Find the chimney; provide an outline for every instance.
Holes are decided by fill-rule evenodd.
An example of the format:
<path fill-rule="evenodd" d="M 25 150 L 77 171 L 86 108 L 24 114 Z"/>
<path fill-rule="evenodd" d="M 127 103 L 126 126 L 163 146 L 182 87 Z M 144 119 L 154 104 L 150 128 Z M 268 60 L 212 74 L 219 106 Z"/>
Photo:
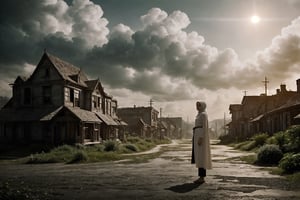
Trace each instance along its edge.
<path fill-rule="evenodd" d="M 286 87 L 286 85 L 285 84 L 281 84 L 280 87 L 281 93 L 283 93 L 287 92 Z"/>
<path fill-rule="evenodd" d="M 276 89 L 276 94 L 279 94 L 280 93 L 280 89 Z"/>
<path fill-rule="evenodd" d="M 300 93 L 300 80 L 299 78 L 296 82 L 297 86 L 297 92 Z"/>

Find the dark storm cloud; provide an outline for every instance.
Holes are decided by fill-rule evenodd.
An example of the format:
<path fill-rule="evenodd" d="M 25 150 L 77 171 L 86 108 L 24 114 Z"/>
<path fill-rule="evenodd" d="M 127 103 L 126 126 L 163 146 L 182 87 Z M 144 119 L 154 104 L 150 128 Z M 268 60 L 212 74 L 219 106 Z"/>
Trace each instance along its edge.
<path fill-rule="evenodd" d="M 272 85 L 276 85 L 288 78 L 299 69 L 300 41 L 299 30 L 300 19 L 294 20 L 291 25 L 283 29 L 281 34 L 274 38 L 272 44 L 266 49 L 258 54 L 254 61 L 242 63 L 233 49 L 228 49 L 220 50 L 204 43 L 204 38 L 196 32 L 189 33 L 183 30 L 191 23 L 186 14 L 179 11 L 175 11 L 169 15 L 165 12 L 157 8 L 150 10 L 147 14 L 140 17 L 144 28 L 135 32 L 126 27 L 127 32 L 120 30 L 116 30 L 114 34 L 119 36 L 109 40 L 103 47 L 97 48 L 92 51 L 93 58 L 89 59 L 98 62 L 99 71 L 106 67 L 111 69 L 115 66 L 121 66 L 132 69 L 133 73 L 126 79 L 131 80 L 129 84 L 125 84 L 127 88 L 157 94 L 165 92 L 166 96 L 174 94 L 174 97 L 179 84 L 178 80 L 185 80 L 185 85 L 187 88 L 192 86 L 202 89 L 216 90 L 221 88 L 226 89 L 231 88 L 246 89 L 256 88 L 261 84 L 261 80 L 267 75 L 272 81 Z M 156 72 L 157 76 L 167 76 L 174 87 L 159 78 L 154 78 L 152 74 L 148 74 L 149 70 Z M 147 77 L 152 79 L 155 87 L 161 88 L 161 90 L 154 90 L 150 87 L 147 87 Z M 105 81 L 111 84 L 118 85 L 117 80 L 106 77 Z M 120 71 L 123 77 L 129 75 Z M 185 95 L 175 97 L 180 99 Z M 114 74 L 119 74 L 115 70 Z M 190 98 L 191 96 L 184 96 Z"/>
<path fill-rule="evenodd" d="M 94 46 L 101 46 L 107 42 L 107 36 L 109 31 L 106 26 L 109 22 L 103 17 L 103 12 L 100 6 L 96 5 L 88 0 L 75 0 L 70 6 L 62 0 L 43 0 L 39 1 L 31 0 L 25 1 L 19 0 L 3 1 L 0 8 L 0 42 L 1 46 L 0 51 L 0 80 L 15 78 L 19 75 L 28 75 L 25 65 L 32 64 L 36 65 L 40 56 L 45 48 L 56 53 L 70 62 L 74 57 L 73 61 L 81 60 L 82 55 Z M 2 85 L 2 88 L 8 87 Z"/>
<path fill-rule="evenodd" d="M 195 32 L 188 32 L 184 30 L 190 25 L 190 19 L 184 12 L 178 11 L 168 13 L 158 8 L 151 9 L 144 15 L 140 19 L 142 27 L 138 30 L 133 30 L 128 26 L 120 23 L 109 31 L 107 27 L 108 22 L 103 16 L 103 12 L 100 6 L 95 4 L 88 0 L 75 0 L 72 4 L 68 4 L 61 0 L 27 1 L 15 1 L 4 2 L 1 8 L 0 31 L 1 37 L 0 60 L 0 77 L 15 77 L 30 69 L 27 64 L 36 65 L 43 49 L 47 48 L 49 52 L 84 69 L 93 78 L 98 78 L 112 88 L 124 88 L 151 96 L 161 100 L 173 100 L 194 98 L 200 89 L 207 89 L 213 91 L 220 89 L 236 88 L 241 89 L 257 87 L 263 77 L 267 75 L 274 85 L 281 82 L 299 69 L 300 57 L 300 36 L 299 31 L 300 19 L 295 19 L 292 24 L 282 30 L 281 34 L 274 38 L 272 43 L 267 49 L 258 53 L 256 58 L 253 62 L 242 63 L 233 49 L 226 49 L 220 50 L 205 43 L 204 37 Z"/>
<path fill-rule="evenodd" d="M 195 32 L 188 33 L 183 30 L 189 25 L 190 21 L 187 15 L 180 11 L 175 11 L 169 15 L 158 8 L 153 8 L 147 14 L 141 17 L 143 28 L 135 32 L 125 25 L 120 25 L 116 28 L 112 32 L 109 42 L 101 47 L 94 48 L 88 55 L 88 60 L 95 66 L 94 70 L 100 72 L 100 74 L 111 74 L 103 76 L 103 80 L 111 85 L 119 86 L 124 86 L 135 91 L 143 91 L 144 93 L 161 94 L 166 94 L 165 98 L 169 97 L 181 99 L 184 98 L 191 98 L 192 92 L 188 94 L 184 92 L 180 93 L 177 90 L 188 91 L 192 83 L 194 87 L 205 88 L 213 90 L 219 87 L 230 87 L 230 77 L 225 76 L 231 74 L 231 67 L 237 59 L 234 51 L 230 49 L 219 51 L 215 48 L 204 44 L 204 38 Z M 121 70 L 114 70 L 114 68 L 121 66 L 130 70 L 134 73 L 125 73 Z M 125 77 L 126 83 L 110 77 L 122 77 L 121 80 Z"/>

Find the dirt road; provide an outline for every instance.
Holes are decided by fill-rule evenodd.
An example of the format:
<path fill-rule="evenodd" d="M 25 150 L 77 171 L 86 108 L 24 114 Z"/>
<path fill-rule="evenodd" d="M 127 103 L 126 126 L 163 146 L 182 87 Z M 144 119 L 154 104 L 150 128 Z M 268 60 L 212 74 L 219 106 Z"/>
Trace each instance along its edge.
<path fill-rule="evenodd" d="M 229 147 L 220 145 L 212 145 L 213 163 L 215 169 L 208 171 L 207 182 L 199 186 L 192 183 L 197 177 L 197 170 L 194 165 L 190 165 L 190 159 L 191 145 L 186 142 L 179 141 L 166 146 L 162 147 L 163 153 L 158 157 L 147 162 L 143 163 L 108 162 L 104 163 L 80 164 L 52 164 L 28 165 L 4 164 L 0 165 L 0 179 L 2 182 L 8 180 L 16 184 L 21 183 L 33 188 L 39 188 L 39 190 L 48 192 L 52 199 L 120 199 L 183 199 L 187 200 L 192 199 L 220 199 L 224 200 L 229 199 L 238 199 L 249 200 L 255 199 L 272 200 L 278 199 L 293 200 L 300 199 L 300 186 L 292 186 L 285 178 L 275 175 L 271 175 L 266 171 L 254 166 L 246 164 L 240 161 L 239 156 L 245 155 L 245 153 L 234 150 Z"/>

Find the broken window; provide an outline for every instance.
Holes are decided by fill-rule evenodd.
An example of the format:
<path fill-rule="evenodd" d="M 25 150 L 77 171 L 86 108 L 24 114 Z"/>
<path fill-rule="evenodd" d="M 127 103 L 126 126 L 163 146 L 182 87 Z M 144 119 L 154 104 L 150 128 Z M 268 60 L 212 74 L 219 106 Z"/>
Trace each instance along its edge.
<path fill-rule="evenodd" d="M 43 86 L 43 104 L 52 104 L 52 97 L 51 99 L 52 93 L 51 86 Z"/>
<path fill-rule="evenodd" d="M 25 88 L 24 91 L 24 105 L 28 105 L 31 104 L 31 88 Z"/>
<path fill-rule="evenodd" d="M 75 90 L 74 91 L 74 106 L 79 107 L 80 107 L 80 95 L 79 91 Z"/>
<path fill-rule="evenodd" d="M 44 78 L 45 77 L 46 78 L 50 77 L 50 68 L 48 66 L 45 70 Z"/>

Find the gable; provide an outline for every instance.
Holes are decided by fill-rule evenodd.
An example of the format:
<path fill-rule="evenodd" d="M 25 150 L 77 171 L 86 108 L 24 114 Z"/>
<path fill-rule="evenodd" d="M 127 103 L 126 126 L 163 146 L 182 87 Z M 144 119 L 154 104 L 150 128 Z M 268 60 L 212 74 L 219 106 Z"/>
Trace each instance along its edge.
<path fill-rule="evenodd" d="M 47 81 L 54 80 L 64 80 L 58 71 L 49 59 L 47 55 L 45 53 L 32 74 L 30 78 L 30 81 L 35 82 Z"/>
<path fill-rule="evenodd" d="M 86 75 L 81 69 L 74 66 L 73 65 L 47 53 L 44 53 L 39 63 L 30 78 L 30 81 L 36 82 L 41 81 L 61 80 L 65 80 L 74 84 L 79 85 L 84 87 L 88 87 L 87 86 L 85 82 L 89 80 L 88 79 Z"/>

